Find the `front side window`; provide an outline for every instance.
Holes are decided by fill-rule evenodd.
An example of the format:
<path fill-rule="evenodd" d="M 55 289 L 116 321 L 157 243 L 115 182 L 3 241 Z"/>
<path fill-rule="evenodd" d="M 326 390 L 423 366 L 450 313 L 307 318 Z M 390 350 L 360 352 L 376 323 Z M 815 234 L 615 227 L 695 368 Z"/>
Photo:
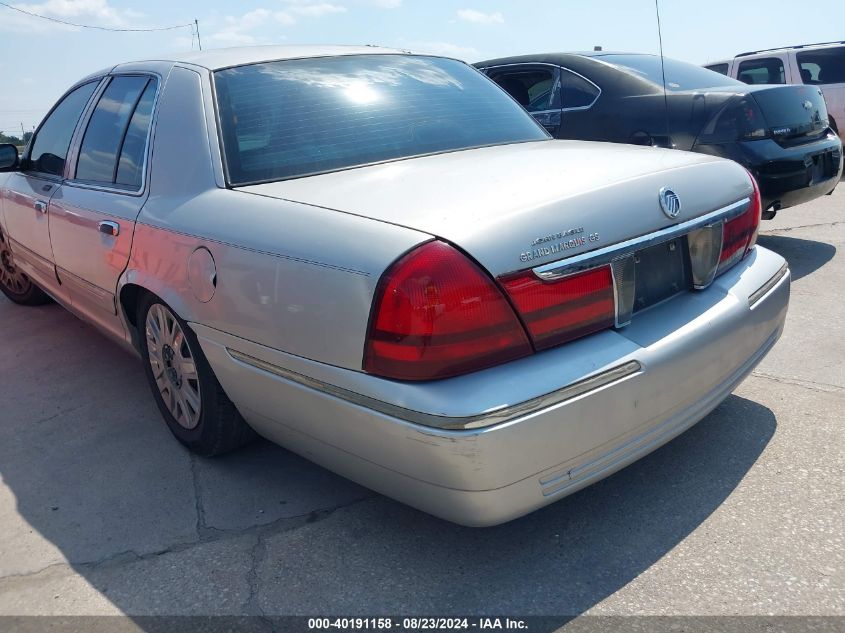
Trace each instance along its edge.
<path fill-rule="evenodd" d="M 786 84 L 783 60 L 779 58 L 761 58 L 763 59 L 750 60 L 741 62 L 739 66 L 737 78 L 744 83 L 753 85 L 760 84 Z"/>
<path fill-rule="evenodd" d="M 594 84 L 580 76 L 564 69 L 561 74 L 561 100 L 563 109 L 588 108 L 595 102 L 601 92 Z"/>
<path fill-rule="evenodd" d="M 549 139 L 545 130 L 477 70 L 453 59 L 400 55 L 359 55 L 257 63 L 214 72 L 214 82 L 229 183 L 235 185 L 285 179 L 403 158 L 487 146 Z"/>
<path fill-rule="evenodd" d="M 147 97 L 143 104 L 145 108 L 150 106 L 155 87 L 155 81 L 146 76 L 128 75 L 113 77 L 102 95 L 91 117 L 82 140 L 75 178 L 82 181 L 109 184 L 115 183 L 119 171 L 118 161 L 128 140 L 132 146 L 137 146 L 138 124 L 130 131 L 135 112 L 145 95 Z M 123 179 L 129 179 L 128 185 L 134 185 L 136 180 L 135 175 L 127 176 L 124 169 Z M 142 133 L 146 140 L 146 128 Z M 148 125 L 149 113 L 146 117 Z"/>
<path fill-rule="evenodd" d="M 92 81 L 76 88 L 64 97 L 49 115 L 37 132 L 32 147 L 30 158 L 31 169 L 38 172 L 58 176 L 63 175 L 64 166 L 73 133 L 84 109 L 98 84 L 98 81 Z"/>
<path fill-rule="evenodd" d="M 801 72 L 802 82 L 806 84 L 830 84 L 845 83 L 845 46 L 820 49 L 797 53 L 796 58 Z"/>

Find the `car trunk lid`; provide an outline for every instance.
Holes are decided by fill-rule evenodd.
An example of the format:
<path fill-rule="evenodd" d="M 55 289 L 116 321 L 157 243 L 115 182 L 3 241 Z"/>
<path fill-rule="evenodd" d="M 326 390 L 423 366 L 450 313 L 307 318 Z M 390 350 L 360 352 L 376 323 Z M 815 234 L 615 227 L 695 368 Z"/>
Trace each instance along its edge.
<path fill-rule="evenodd" d="M 734 163 L 697 154 L 645 147 L 574 141 L 545 141 L 475 149 L 391 162 L 298 179 L 238 187 L 240 191 L 294 201 L 353 214 L 415 229 L 452 243 L 472 256 L 494 277 L 520 270 L 543 265 L 635 238 L 717 210 L 749 196 L 751 187 L 743 169 Z M 680 215 L 671 219 L 661 208 L 659 193 L 663 187 L 671 188 L 681 201 Z"/>
<path fill-rule="evenodd" d="M 767 126 L 767 131 L 775 140 L 787 144 L 793 144 L 816 138 L 825 132 L 829 125 L 827 108 L 821 91 L 817 86 L 805 85 L 791 85 L 787 86 L 762 86 L 750 93 L 760 108 Z"/>

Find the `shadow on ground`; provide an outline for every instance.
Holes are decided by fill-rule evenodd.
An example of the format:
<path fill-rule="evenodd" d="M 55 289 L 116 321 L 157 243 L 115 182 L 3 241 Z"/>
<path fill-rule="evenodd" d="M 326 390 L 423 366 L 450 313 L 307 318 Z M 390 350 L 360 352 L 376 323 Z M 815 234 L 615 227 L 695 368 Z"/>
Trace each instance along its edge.
<path fill-rule="evenodd" d="M 775 235 L 767 234 L 758 236 L 758 244 L 779 254 L 786 259 L 789 265 L 793 281 L 797 281 L 803 277 L 812 273 L 823 266 L 833 258 L 837 249 L 833 245 L 823 242 L 792 237 L 784 235 Z"/>
<path fill-rule="evenodd" d="M 379 613 L 472 614 L 581 614 L 647 570 L 706 520 L 743 479 L 775 433 L 776 421 L 770 409 L 734 395 L 698 425 L 658 451 L 608 479 L 529 516 L 496 528 L 470 529 L 448 524 L 365 490 L 263 440 L 236 454 L 213 460 L 193 459 L 172 439 L 158 416 L 138 362 L 55 305 L 29 311 L 0 300 L 0 322 L 10 343 L 1 354 L 0 412 L 0 521 L 0 576 L 35 574 L 66 559 L 76 573 L 125 614 L 375 614 Z M 776 246 L 793 245 L 797 240 L 777 238 Z"/>

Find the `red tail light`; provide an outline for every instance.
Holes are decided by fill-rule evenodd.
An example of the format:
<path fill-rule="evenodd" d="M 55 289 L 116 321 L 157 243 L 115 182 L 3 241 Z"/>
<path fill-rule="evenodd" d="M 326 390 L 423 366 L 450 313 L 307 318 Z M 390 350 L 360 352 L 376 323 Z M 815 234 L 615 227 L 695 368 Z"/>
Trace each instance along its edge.
<path fill-rule="evenodd" d="M 610 266 L 603 266 L 557 280 L 547 281 L 540 278 L 531 271 L 525 271 L 500 279 L 526 325 L 536 349 L 544 349 L 614 325 L 615 308 L 612 276 Z"/>
<path fill-rule="evenodd" d="M 748 209 L 741 215 L 725 223 L 723 230 L 723 240 L 719 266 L 717 270 L 717 275 L 725 271 L 743 258 L 756 243 L 761 218 L 762 206 L 759 188 L 753 175 L 749 171 L 749 176 L 753 186 L 753 191 Z"/>
<path fill-rule="evenodd" d="M 443 378 L 484 368 L 530 354 L 532 349 L 523 328 L 507 300 L 492 280 L 469 259 L 447 244 L 435 241 L 420 246 L 397 261 L 383 276 L 377 288 L 364 357 L 364 371 L 395 379 L 420 380 Z"/>

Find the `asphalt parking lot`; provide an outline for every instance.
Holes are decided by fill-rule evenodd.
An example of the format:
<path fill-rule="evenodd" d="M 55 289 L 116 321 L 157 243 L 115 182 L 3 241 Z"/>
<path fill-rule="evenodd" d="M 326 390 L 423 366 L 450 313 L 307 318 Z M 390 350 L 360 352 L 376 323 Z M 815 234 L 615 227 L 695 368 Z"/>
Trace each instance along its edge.
<path fill-rule="evenodd" d="M 785 256 L 793 272 L 792 300 L 785 332 L 775 349 L 732 396 L 702 422 L 666 446 L 610 478 L 530 516 L 496 528 L 470 529 L 443 522 L 368 491 L 265 441 L 219 459 L 194 458 L 170 437 L 149 393 L 140 363 L 56 305 L 25 309 L 0 299 L 0 615 L 19 614 L 417 614 L 784 615 L 845 615 L 845 301 L 845 183 L 833 195 L 781 213 L 775 221 L 764 222 L 759 243 Z"/>

